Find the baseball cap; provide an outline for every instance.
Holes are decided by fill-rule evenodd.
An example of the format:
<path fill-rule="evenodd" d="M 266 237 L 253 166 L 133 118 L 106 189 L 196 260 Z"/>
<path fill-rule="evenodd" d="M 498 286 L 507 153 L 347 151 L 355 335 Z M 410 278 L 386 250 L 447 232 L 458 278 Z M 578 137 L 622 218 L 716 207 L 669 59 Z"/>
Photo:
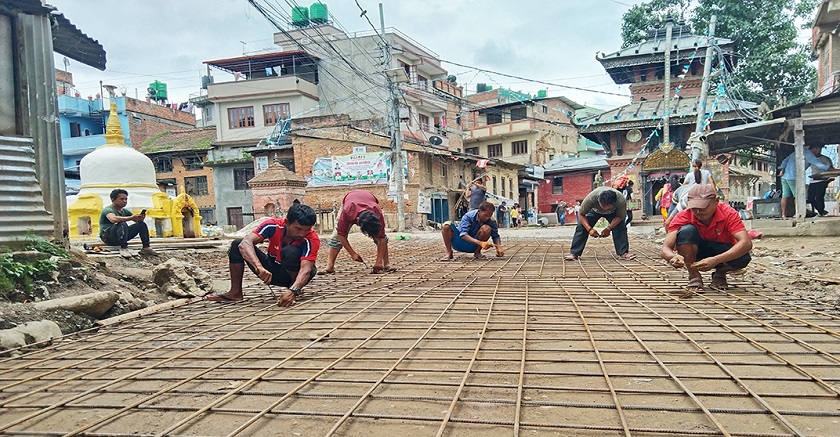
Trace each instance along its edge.
<path fill-rule="evenodd" d="M 691 209 L 694 208 L 706 208 L 712 200 L 717 199 L 717 194 L 710 184 L 697 184 L 689 190 L 687 197 L 688 201 L 687 208 Z"/>
<path fill-rule="evenodd" d="M 506 203 L 506 201 L 502 201 L 501 204 L 505 205 Z"/>

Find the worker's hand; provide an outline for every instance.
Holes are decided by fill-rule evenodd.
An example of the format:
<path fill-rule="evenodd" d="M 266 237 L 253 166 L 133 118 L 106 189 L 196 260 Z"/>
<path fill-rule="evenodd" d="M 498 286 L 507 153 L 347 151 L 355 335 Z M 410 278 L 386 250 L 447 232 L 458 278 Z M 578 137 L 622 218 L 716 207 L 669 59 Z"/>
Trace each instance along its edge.
<path fill-rule="evenodd" d="M 700 271 L 707 271 L 711 270 L 716 267 L 719 263 L 715 257 L 712 257 L 704 259 L 694 262 L 691 266 L 696 269 Z"/>
<path fill-rule="evenodd" d="M 493 245 L 492 243 L 485 241 L 480 241 L 478 245 L 484 250 L 490 249 Z"/>
<path fill-rule="evenodd" d="M 600 237 L 600 233 L 595 229 L 594 228 L 590 228 L 590 229 L 588 232 L 590 236 L 594 238 L 598 238 Z"/>
<path fill-rule="evenodd" d="M 351 256 L 354 262 L 364 263 L 364 261 L 361 255 L 357 252 Z"/>
<path fill-rule="evenodd" d="M 675 268 L 683 268 L 685 265 L 685 261 L 683 256 L 678 254 L 674 254 L 669 261 L 669 264 Z"/>
<path fill-rule="evenodd" d="M 277 302 L 277 305 L 283 307 L 289 307 L 295 303 L 295 297 L 294 292 L 288 289 L 284 288 L 280 293 L 280 297 Z"/>
<path fill-rule="evenodd" d="M 607 227 L 603 229 L 600 234 L 600 237 L 605 238 L 609 236 L 611 231 L 612 230 L 608 227 Z"/>
<path fill-rule="evenodd" d="M 140 222 L 144 220 L 145 219 L 145 215 L 141 214 L 133 214 L 130 219 L 135 222 Z"/>
<path fill-rule="evenodd" d="M 496 256 L 499 257 L 503 257 L 504 255 L 504 249 L 500 246 L 496 246 Z"/>
<path fill-rule="evenodd" d="M 257 271 L 257 274 L 259 277 L 265 284 L 270 285 L 273 277 L 273 273 L 263 268 L 259 267 Z"/>

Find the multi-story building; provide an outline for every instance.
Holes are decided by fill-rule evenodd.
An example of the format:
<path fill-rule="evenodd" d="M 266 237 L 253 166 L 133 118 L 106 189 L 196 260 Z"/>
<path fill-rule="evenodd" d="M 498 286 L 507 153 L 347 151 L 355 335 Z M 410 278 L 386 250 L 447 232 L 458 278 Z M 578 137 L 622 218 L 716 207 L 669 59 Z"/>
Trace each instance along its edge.
<path fill-rule="evenodd" d="M 140 151 L 149 157 L 154 164 L 159 188 L 173 198 L 177 196 L 182 188 L 186 194 L 190 195 L 198 207 L 203 224 L 217 224 L 216 214 L 215 187 L 212 167 L 205 165 L 207 161 L 207 154 L 216 135 L 215 128 L 204 128 L 173 131 L 155 137 L 145 142 Z M 243 189 L 234 185 L 234 189 Z"/>
<path fill-rule="evenodd" d="M 812 29 L 811 48 L 813 57 L 818 59 L 817 97 L 830 94 L 840 90 L 840 38 L 836 31 L 840 22 L 840 0 L 823 0 L 818 7 Z"/>
<path fill-rule="evenodd" d="M 514 181 L 501 181 L 501 185 L 510 184 L 509 196 L 519 202 L 525 209 L 536 208 L 540 201 L 537 187 L 542 179 L 539 168 L 559 156 L 574 156 L 578 154 L 578 129 L 572 122 L 576 111 L 585 107 L 564 97 L 547 97 L 546 91 L 541 91 L 535 96 L 502 88 L 486 90 L 486 85 L 478 84 L 477 93 L 467 96 L 469 110 L 466 115 L 464 145 L 466 153 L 496 159 L 537 169 L 537 174 L 521 172 Z"/>
<path fill-rule="evenodd" d="M 391 29 L 384 34 L 391 47 L 391 64 L 382 65 L 379 49 L 380 37 L 374 33 L 346 34 L 329 23 L 277 33 L 274 40 L 284 51 L 207 61 L 209 71 L 231 73 L 230 80 L 223 81 L 209 73 L 202 85 L 207 87 L 190 98 L 203 110 L 203 124 L 215 123 L 217 136 L 207 154 L 206 166 L 212 166 L 218 223 L 239 226 L 267 212 L 253 210 L 250 188 L 231 193 L 226 187 L 240 178 L 259 174 L 276 160 L 309 182 L 305 201 L 324 206 L 339 203 L 347 190 L 364 185 L 378 194 L 387 213 L 396 209 L 396 195 L 386 178 L 363 175 L 333 175 L 333 179 L 320 177 L 325 172 L 318 166 L 327 161 L 344 163 L 343 158 L 365 153 L 374 155 L 373 166 L 384 167 L 376 156 L 390 155 L 390 142 L 387 136 L 388 90 L 383 69 L 399 83 L 399 127 L 406 159 L 406 224 L 422 226 L 426 220 L 443 221 L 453 216 L 464 184 L 481 173 L 505 173 L 505 180 L 515 180 L 517 165 L 494 160 L 487 160 L 488 169 L 480 172 L 467 171 L 480 157 L 465 155 L 463 151 L 461 120 L 462 90 L 440 65 L 437 55 L 398 31 Z M 391 227 L 397 227 L 395 215 L 388 219 Z M 441 177 L 433 177 L 425 171 L 435 171 Z"/>

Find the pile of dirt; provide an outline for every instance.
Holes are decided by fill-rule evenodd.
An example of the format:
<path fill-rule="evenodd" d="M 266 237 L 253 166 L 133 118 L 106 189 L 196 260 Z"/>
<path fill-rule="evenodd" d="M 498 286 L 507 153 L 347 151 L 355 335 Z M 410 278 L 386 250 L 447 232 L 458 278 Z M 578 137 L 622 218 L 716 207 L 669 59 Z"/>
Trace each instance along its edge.
<path fill-rule="evenodd" d="M 175 299 L 153 282 L 153 269 L 172 257 L 189 264 L 209 264 L 216 263 L 224 256 L 225 250 L 217 247 L 208 249 L 187 249 L 162 251 L 156 256 L 141 256 L 125 259 L 116 254 L 89 254 L 77 249 L 71 249 L 70 267 L 62 269 L 55 276 L 55 281 L 36 284 L 45 289 L 44 295 L 52 299 L 90 294 L 100 291 L 114 291 L 120 295 L 119 301 L 104 315 L 105 319 Z M 93 318 L 64 310 L 40 311 L 28 303 L 0 302 L 0 330 L 13 328 L 29 321 L 48 320 L 55 321 L 61 329 L 62 333 L 66 334 L 93 327 L 96 322 Z"/>

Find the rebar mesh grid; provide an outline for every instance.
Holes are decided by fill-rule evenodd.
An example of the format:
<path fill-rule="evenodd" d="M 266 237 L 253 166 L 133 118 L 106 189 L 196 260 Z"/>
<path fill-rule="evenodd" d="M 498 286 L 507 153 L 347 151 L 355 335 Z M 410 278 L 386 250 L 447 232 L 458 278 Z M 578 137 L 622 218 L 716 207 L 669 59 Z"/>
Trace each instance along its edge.
<path fill-rule="evenodd" d="M 278 435 L 576 435 L 721 435 L 744 436 L 839 435 L 840 424 L 840 317 L 830 309 L 767 284 L 732 278 L 728 292 L 711 291 L 688 299 L 680 299 L 686 276 L 659 262 L 656 246 L 633 240 L 636 261 L 618 261 L 609 241 L 591 240 L 581 261 L 563 261 L 567 248 L 554 240 L 516 240 L 504 258 L 440 260 L 443 245 L 432 242 L 391 242 L 391 257 L 399 272 L 374 276 L 341 257 L 336 275 L 317 276 L 301 302 L 289 309 L 278 308 L 269 290 L 247 274 L 246 301 L 234 305 L 201 301 L 66 339 L 50 347 L 0 361 L 0 433 L 5 435 L 184 436 Z M 372 247 L 361 247 L 362 255 L 372 257 Z"/>

